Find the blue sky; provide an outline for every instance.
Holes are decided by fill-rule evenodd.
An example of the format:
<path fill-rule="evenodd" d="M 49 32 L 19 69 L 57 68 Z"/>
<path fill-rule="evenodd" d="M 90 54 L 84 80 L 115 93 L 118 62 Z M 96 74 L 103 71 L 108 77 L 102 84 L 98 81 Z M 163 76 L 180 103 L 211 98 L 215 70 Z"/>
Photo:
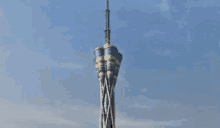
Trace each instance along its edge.
<path fill-rule="evenodd" d="M 110 16 L 111 44 L 116 46 L 123 55 L 123 58 L 115 90 L 116 110 L 116 128 L 141 128 L 145 127 L 154 128 L 169 128 L 173 127 L 182 128 L 188 127 L 193 128 L 215 128 L 220 125 L 220 106 L 220 78 L 220 40 L 219 35 L 220 17 L 220 0 L 136 0 L 122 0 L 116 1 L 110 0 Z M 0 3 L 0 96 L 1 114 L 0 126 L 6 128 L 22 127 L 35 128 L 46 128 L 50 127 L 57 128 L 88 128 L 98 127 L 100 106 L 99 97 L 99 85 L 93 61 L 93 48 L 104 45 L 105 9 L 105 0 L 82 0 L 78 1 L 66 0 L 61 1 L 55 0 L 5 0 Z"/>

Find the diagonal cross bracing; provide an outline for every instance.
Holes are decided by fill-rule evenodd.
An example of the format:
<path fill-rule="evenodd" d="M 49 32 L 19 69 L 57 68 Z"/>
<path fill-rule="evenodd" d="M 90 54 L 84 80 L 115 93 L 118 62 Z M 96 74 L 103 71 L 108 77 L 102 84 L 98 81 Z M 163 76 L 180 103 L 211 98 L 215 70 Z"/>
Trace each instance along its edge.
<path fill-rule="evenodd" d="M 100 97 L 101 95 L 101 103 L 100 120 L 100 125 L 99 123 L 100 128 L 115 128 L 115 123 L 114 118 L 115 120 L 114 115 L 115 115 L 114 110 L 113 110 L 115 106 L 114 107 L 114 102 L 111 101 L 114 99 L 114 82 L 113 85 L 109 85 L 109 84 L 105 76 L 105 82 L 104 84 L 100 84 L 101 86 L 100 93 L 101 93 Z"/>

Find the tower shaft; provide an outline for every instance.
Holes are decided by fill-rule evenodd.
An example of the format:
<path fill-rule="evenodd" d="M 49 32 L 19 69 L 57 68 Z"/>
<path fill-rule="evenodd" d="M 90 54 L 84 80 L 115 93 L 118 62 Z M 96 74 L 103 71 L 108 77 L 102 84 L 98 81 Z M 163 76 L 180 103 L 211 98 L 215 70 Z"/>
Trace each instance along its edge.
<path fill-rule="evenodd" d="M 108 84 L 107 78 L 106 80 L 105 78 L 105 83 L 103 84 L 100 83 L 100 94 L 101 92 L 100 97 L 100 106 L 101 104 L 100 109 L 101 107 L 100 114 L 100 122 L 99 127 L 102 128 L 115 128 L 115 111 L 114 94 L 114 86 Z"/>

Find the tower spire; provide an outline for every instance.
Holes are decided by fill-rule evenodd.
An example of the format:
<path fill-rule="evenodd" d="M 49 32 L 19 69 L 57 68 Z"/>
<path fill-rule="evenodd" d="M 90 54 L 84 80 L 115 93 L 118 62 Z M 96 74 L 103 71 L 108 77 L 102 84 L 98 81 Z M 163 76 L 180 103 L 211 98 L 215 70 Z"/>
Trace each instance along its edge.
<path fill-rule="evenodd" d="M 109 4 L 109 0 L 106 0 L 106 11 L 105 9 L 106 12 L 106 16 L 105 14 L 106 18 L 105 25 L 106 25 L 105 32 L 105 44 L 110 44 L 110 15 Z"/>

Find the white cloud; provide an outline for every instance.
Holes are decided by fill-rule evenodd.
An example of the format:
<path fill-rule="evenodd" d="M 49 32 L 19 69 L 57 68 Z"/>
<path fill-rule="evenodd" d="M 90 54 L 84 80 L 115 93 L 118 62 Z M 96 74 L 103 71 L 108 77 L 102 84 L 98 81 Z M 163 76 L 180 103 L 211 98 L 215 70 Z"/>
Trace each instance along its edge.
<path fill-rule="evenodd" d="M 45 126 L 49 127 L 52 126 L 64 127 L 65 128 L 71 127 L 75 128 L 88 126 L 87 122 L 91 122 L 94 126 L 98 126 L 99 120 L 99 108 L 86 107 L 79 105 L 71 105 L 63 104 L 59 101 L 56 101 L 55 106 L 43 103 L 44 102 L 48 102 L 46 98 L 36 97 L 35 101 L 38 101 L 31 105 L 29 104 L 15 104 L 6 100 L 0 99 L 1 110 L 0 121 L 0 127 L 9 128 L 14 128 L 15 126 L 19 127 L 38 128 Z M 116 126 L 120 128 L 127 127 L 146 127 L 146 126 L 154 128 L 157 126 L 163 127 L 168 126 L 180 126 L 186 119 L 177 120 L 163 121 L 154 120 L 148 119 L 136 119 L 126 116 L 126 113 L 122 112 L 116 112 Z M 73 100 L 73 102 L 80 104 L 79 100 Z M 76 107 L 78 109 L 72 109 Z M 32 98 L 26 98 L 29 99 L 34 99 Z"/>
<path fill-rule="evenodd" d="M 12 126 L 16 126 L 17 125 L 22 124 L 22 127 L 25 127 L 28 122 L 35 121 L 36 126 L 43 124 L 51 124 L 62 125 L 75 126 L 79 126 L 80 124 L 74 121 L 68 120 L 64 118 L 63 118 L 58 114 L 50 110 L 38 109 L 32 106 L 28 105 L 15 104 L 9 101 L 2 99 L 0 99 L 0 107 L 1 105 L 0 114 L 1 112 L 0 119 L 0 127 L 8 128 L 12 128 Z M 22 123 L 20 122 L 26 122 L 26 124 Z"/>
<path fill-rule="evenodd" d="M 136 103 L 132 105 L 129 105 L 129 107 L 144 108 L 150 108 L 150 106 L 145 105 L 141 105 Z"/>
<path fill-rule="evenodd" d="M 182 125 L 183 122 L 188 120 L 184 119 L 180 120 L 162 121 L 156 121 L 149 119 L 140 120 L 140 119 L 135 120 L 130 118 L 130 119 L 126 116 L 122 116 L 126 113 L 121 112 L 117 112 L 116 115 L 116 127 L 122 128 L 126 127 L 131 128 L 135 127 L 136 128 L 141 128 L 145 127 L 150 128 L 160 127 L 161 128 L 165 128 L 165 126 L 171 126 L 173 127 Z"/>
<path fill-rule="evenodd" d="M 0 92 L 0 98 L 6 98 L 12 100 L 12 99 L 16 100 L 14 101 L 19 100 L 22 89 L 22 86 L 20 85 L 16 85 L 14 80 L 10 77 L 8 77 L 9 74 L 6 69 L 6 60 L 8 60 L 8 56 L 10 55 L 10 50 L 6 50 L 4 47 L 0 47 L 0 66 L 1 64 L 0 69 L 0 83 L 1 87 L 2 87 L 5 89 L 1 89 Z"/>
<path fill-rule="evenodd" d="M 20 38 L 16 37 L 15 42 L 8 42 L 11 43 L 16 43 L 12 45 L 7 42 L 3 42 L 3 37 L 8 36 L 13 36 L 16 34 L 10 33 L 8 22 L 4 15 L 4 11 L 2 6 L 0 6 L 0 11 L 2 12 L 1 17 L 0 28 L 1 26 L 0 35 L 0 84 L 5 88 L 0 90 L 0 107 L 1 105 L 0 114 L 0 127 L 7 128 L 21 127 L 36 128 L 45 126 L 54 127 L 56 125 L 61 126 L 64 128 L 68 127 L 72 127 L 87 126 L 86 122 L 95 122 L 97 118 L 92 118 L 96 113 L 95 109 L 90 110 L 89 106 L 86 108 L 89 112 L 89 114 L 81 111 L 84 115 L 79 116 L 80 112 L 73 110 L 73 108 L 77 108 L 83 111 L 82 106 L 69 106 L 63 108 L 67 109 L 72 114 L 66 113 L 65 109 L 62 111 L 58 108 L 53 108 L 51 104 L 51 100 L 46 98 L 34 97 L 36 98 L 29 98 L 30 94 L 25 97 L 26 100 L 21 100 L 22 88 L 24 92 L 28 87 L 29 89 L 27 93 L 31 92 L 32 96 L 36 93 L 42 93 L 42 88 L 41 84 L 38 78 L 40 77 L 38 72 L 35 71 L 38 69 L 44 69 L 47 67 L 78 69 L 82 69 L 84 67 L 82 65 L 75 62 L 69 62 L 55 61 L 50 58 L 50 49 L 45 49 L 45 38 L 40 36 L 34 45 L 32 36 L 29 37 L 29 30 L 24 38 Z M 67 93 L 69 92 L 58 82 L 53 82 L 49 78 L 50 82 L 47 86 L 53 86 L 50 88 L 50 92 L 44 93 L 42 95 L 48 95 L 47 93 L 59 91 L 56 95 L 64 99 L 68 99 L 70 97 Z M 56 27 L 51 31 L 55 32 L 66 31 L 66 27 Z M 76 104 L 86 105 L 86 103 L 79 100 L 72 101 Z M 34 100 L 34 104 L 29 104 L 27 100 Z M 62 41 L 62 46 L 67 47 L 71 49 L 70 45 L 65 45 Z M 73 58 L 74 51 L 73 49 L 71 55 Z M 56 75 L 56 79 L 60 79 L 60 77 Z M 73 115 L 77 122 L 73 121 Z M 61 114 L 68 114 L 63 117 Z M 28 44 L 27 44 L 23 41 L 28 41 Z M 14 29 L 18 26 L 14 25 Z M 51 75 L 46 77 L 52 77 L 52 73 Z M 66 37 L 68 41 L 68 34 Z M 86 115 L 85 121 L 83 119 Z M 82 57 L 78 57 L 79 60 Z M 77 59 L 77 56 L 74 57 Z"/>
<path fill-rule="evenodd" d="M 156 30 L 152 30 L 147 33 L 143 33 L 143 36 L 148 38 L 154 36 L 154 34 L 158 34 L 156 33 L 161 34 L 165 34 L 165 32 L 161 32 L 160 30 L 154 29 Z"/>
<path fill-rule="evenodd" d="M 195 0 L 197 1 L 191 0 L 187 0 L 187 2 L 183 4 L 185 4 L 185 7 L 191 8 L 192 7 L 205 7 L 203 8 L 212 7 L 220 7 L 220 2 L 217 0 Z"/>
<path fill-rule="evenodd" d="M 73 120 L 79 124 L 78 128 L 79 126 L 84 127 L 82 126 L 87 126 L 86 122 L 90 122 L 93 125 L 97 125 L 98 127 L 99 115 L 99 111 L 100 109 L 93 105 L 88 103 L 87 102 L 80 99 L 77 99 L 69 100 L 68 104 L 65 104 L 63 103 L 59 100 L 55 100 L 55 104 L 53 105 L 47 103 L 50 101 L 48 98 L 34 97 L 28 97 L 27 100 L 29 99 L 33 99 L 35 101 L 31 102 L 32 106 L 36 106 L 37 108 L 42 110 L 53 111 L 55 114 L 56 115 L 63 119 L 73 121 Z M 65 126 L 65 124 L 61 125 L 64 126 Z M 72 104 L 69 104 L 70 103 Z"/>
<path fill-rule="evenodd" d="M 65 63 L 60 61 L 56 62 L 60 65 L 58 66 L 62 68 L 77 69 L 83 69 L 83 65 L 76 64 L 78 63 L 76 62 L 69 62 Z"/>
<path fill-rule="evenodd" d="M 123 128 L 123 127 L 127 126 L 141 128 L 145 126 L 152 127 L 152 128 L 159 127 L 165 128 L 168 127 L 178 127 L 182 128 L 187 127 L 193 127 L 198 128 L 202 126 L 208 127 L 210 125 L 212 125 L 210 127 L 214 127 L 219 126 L 220 123 L 217 121 L 220 119 L 219 106 L 198 106 L 198 108 L 195 108 L 192 104 L 186 103 L 188 104 L 184 104 L 178 101 L 169 101 L 158 99 L 151 99 L 141 95 L 138 96 L 128 97 L 123 98 L 125 99 L 116 105 L 117 109 L 119 108 L 123 106 L 123 109 L 119 111 L 117 110 L 116 117 L 116 125 L 117 125 Z M 212 122 L 209 124 L 206 122 Z"/>
<path fill-rule="evenodd" d="M 191 36 L 189 31 L 188 30 L 187 40 L 185 41 L 192 41 Z"/>
<path fill-rule="evenodd" d="M 159 8 L 163 11 L 168 11 L 169 9 L 169 3 L 168 5 L 167 0 L 161 0 L 163 1 L 159 4 L 154 6 L 161 7 Z"/>
<path fill-rule="evenodd" d="M 0 17 L 4 14 L 2 13 L 4 12 L 0 11 Z"/>
<path fill-rule="evenodd" d="M 146 92 L 148 90 L 145 88 L 140 90 L 142 91 L 140 92 Z"/>
<path fill-rule="evenodd" d="M 14 33 L 11 33 L 9 29 L 11 27 L 8 23 L 8 19 L 6 19 L 3 6 L 1 4 L 0 6 L 0 19 L 1 17 L 0 24 L 0 28 L 1 26 L 0 33 L 0 37 L 1 41 L 0 39 L 0 45 L 3 44 L 3 37 L 6 36 L 14 36 Z"/>
<path fill-rule="evenodd" d="M 1 98 L 8 99 L 12 101 L 18 101 L 15 99 L 20 98 L 21 92 L 25 90 L 28 86 L 32 88 L 30 94 L 34 95 L 37 94 L 43 96 L 42 90 L 38 88 L 42 86 L 39 80 L 39 72 L 36 72 L 37 69 L 53 68 L 57 68 L 62 69 L 60 68 L 77 69 L 84 69 L 83 65 L 75 62 L 75 61 L 79 62 L 79 60 L 83 58 L 79 55 L 74 55 L 74 51 L 68 41 L 72 36 L 67 35 L 65 36 L 61 33 L 70 29 L 66 27 L 62 27 L 58 26 L 51 29 L 47 29 L 49 25 L 46 23 L 50 22 L 47 17 L 46 20 L 48 22 L 44 22 L 43 26 L 45 26 L 47 33 L 53 35 L 51 38 L 57 37 L 62 43 L 53 43 L 55 44 L 59 44 L 58 48 L 67 49 L 62 51 L 69 51 L 71 57 L 74 57 L 74 62 L 67 62 L 55 61 L 50 58 L 51 49 L 49 48 L 46 49 L 46 43 L 48 38 L 44 37 L 44 35 L 38 36 L 35 44 L 33 36 L 36 31 L 32 31 L 34 25 L 29 23 L 28 19 L 32 20 L 32 13 L 27 13 L 23 14 L 22 11 L 27 10 L 24 12 L 32 12 L 32 8 L 30 8 L 18 2 L 16 7 L 20 10 L 17 12 L 19 16 L 24 17 L 18 19 L 22 21 L 18 26 L 16 22 L 11 21 L 13 30 L 17 33 L 15 34 L 11 33 L 9 28 L 11 27 L 8 23 L 8 19 L 6 19 L 4 10 L 0 4 L 1 17 L 0 28 L 1 26 L 0 35 L 0 45 L 1 49 L 0 50 L 1 56 L 0 60 L 1 64 L 0 71 L 1 71 L 0 75 L 2 75 L 0 83 L 2 85 L 7 85 L 0 95 Z M 37 1 L 40 3 L 36 3 L 32 5 L 38 6 L 42 5 L 46 6 L 49 4 L 48 1 Z M 12 42 L 7 42 L 2 38 L 10 36 L 14 38 L 14 40 L 9 40 Z M 41 11 L 36 9 L 35 11 L 38 11 L 40 17 L 45 20 L 45 17 L 42 18 L 42 15 L 45 16 Z M 24 31 L 21 33 L 19 27 L 22 26 Z M 64 90 L 62 86 L 58 85 L 60 90 Z M 5 64 L 5 60 L 7 57 L 7 67 Z M 40 26 L 37 30 L 39 33 Z M 15 43 L 12 45 L 7 43 Z M 6 14 L 10 14 L 10 12 L 6 13 Z M 21 90 L 21 84 L 23 88 Z M 7 94 L 6 92 L 12 92 Z M 19 86 L 15 84 L 20 84 Z M 64 94 L 68 92 L 64 92 Z"/>
<path fill-rule="evenodd" d="M 176 20 L 176 21 L 178 24 L 178 28 L 180 29 L 184 28 L 184 25 L 188 25 L 188 22 L 185 20 L 186 16 L 184 13 L 182 17 L 180 20 Z M 188 33 L 189 38 L 190 36 L 188 31 Z M 188 40 L 188 37 L 187 38 Z"/>

